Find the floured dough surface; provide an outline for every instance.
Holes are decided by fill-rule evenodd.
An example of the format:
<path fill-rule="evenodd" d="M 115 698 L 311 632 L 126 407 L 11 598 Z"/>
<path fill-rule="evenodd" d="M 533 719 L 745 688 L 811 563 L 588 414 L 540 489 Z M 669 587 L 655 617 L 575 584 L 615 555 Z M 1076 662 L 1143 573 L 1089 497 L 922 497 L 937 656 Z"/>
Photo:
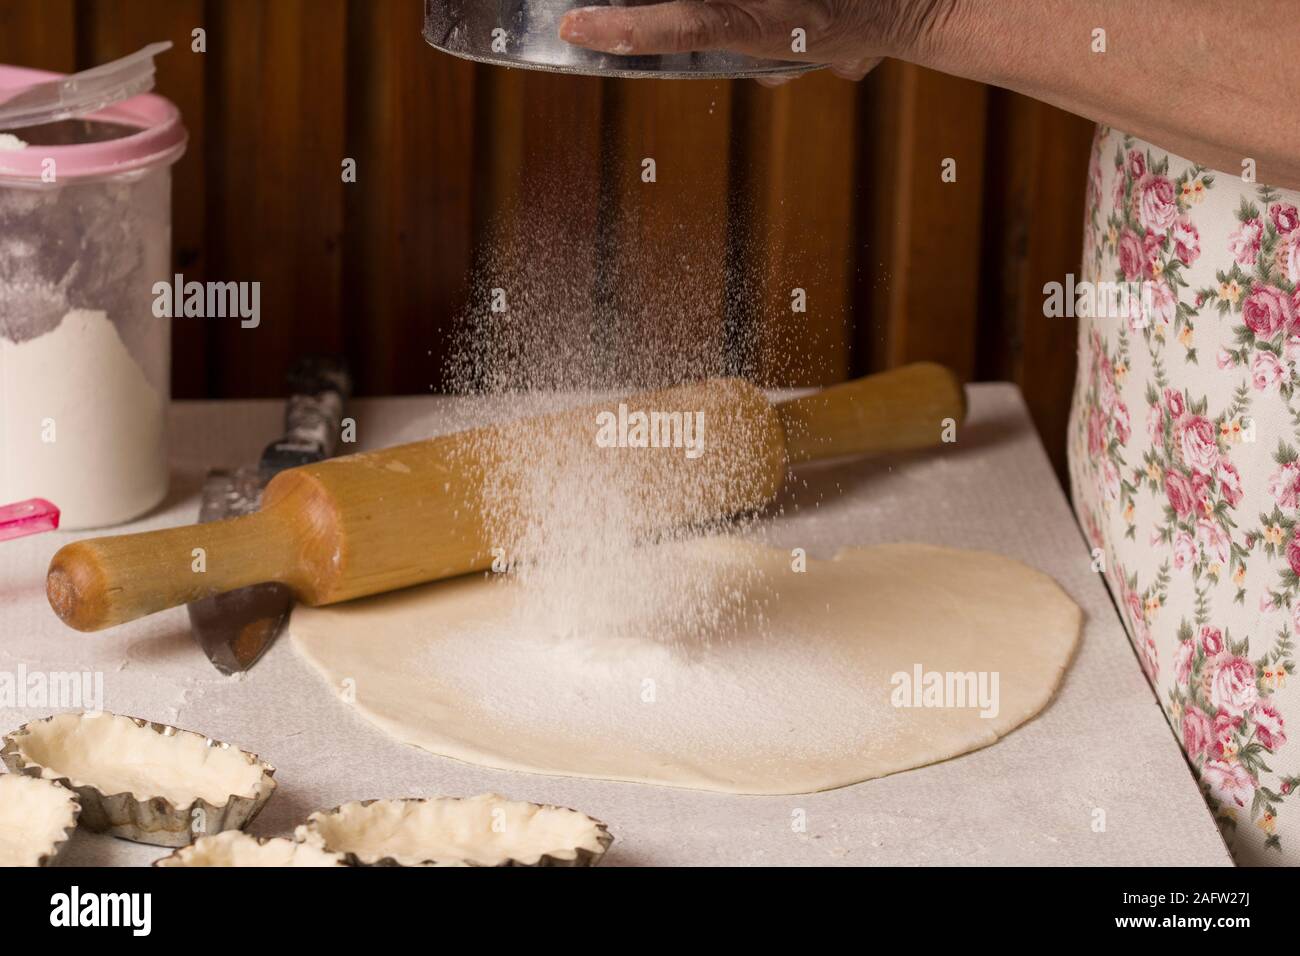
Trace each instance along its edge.
<path fill-rule="evenodd" d="M 74 793 L 52 782 L 17 774 L 0 774 L 0 867 L 36 867 L 41 857 L 52 853 L 56 845 L 67 837 L 67 830 L 76 825 L 77 807 Z"/>
<path fill-rule="evenodd" d="M 685 561 L 705 561 L 728 606 L 740 608 L 705 642 L 671 641 L 649 621 L 644 634 L 556 634 L 552 628 L 530 623 L 530 594 L 507 577 L 466 577 L 329 608 L 296 607 L 289 627 L 295 647 L 337 689 L 350 679 L 358 713 L 395 737 L 435 753 L 495 768 L 629 781 L 739 793 L 801 793 L 833 788 L 928 764 L 988 745 L 1035 715 L 1048 703 L 1070 659 L 1080 631 L 1081 611 L 1050 577 L 1002 556 L 905 543 L 846 550 L 830 561 L 808 559 L 803 573 L 794 571 L 791 553 L 740 540 L 716 538 L 675 543 Z M 987 693 L 996 688 L 995 707 L 980 706 L 975 689 L 980 682 Z M 934 675 L 949 688 L 937 698 L 922 692 Z M 901 675 L 922 676 L 919 689 L 903 685 Z"/>
<path fill-rule="evenodd" d="M 185 807 L 200 798 L 215 806 L 225 805 L 231 796 L 255 797 L 268 785 L 260 767 L 248 760 L 238 749 L 208 746 L 202 736 L 192 733 L 165 735 L 138 725 L 125 716 L 105 713 L 97 715 L 66 713 L 29 724 L 29 732 L 18 737 L 19 750 L 29 763 L 40 765 L 45 779 L 68 778 L 74 786 L 91 786 L 106 796 L 129 792 L 140 801 L 162 796 L 177 807 Z"/>

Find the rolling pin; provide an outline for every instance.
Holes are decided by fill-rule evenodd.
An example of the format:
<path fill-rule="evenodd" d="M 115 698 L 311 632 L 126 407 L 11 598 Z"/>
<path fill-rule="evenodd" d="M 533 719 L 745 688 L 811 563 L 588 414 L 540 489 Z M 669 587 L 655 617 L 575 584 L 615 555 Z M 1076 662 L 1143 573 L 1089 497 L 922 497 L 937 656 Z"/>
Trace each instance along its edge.
<path fill-rule="evenodd" d="M 638 498 L 641 506 L 628 509 L 650 530 L 714 521 L 767 506 L 782 488 L 790 464 L 857 454 L 902 450 L 938 444 L 946 428 L 965 419 L 965 393 L 950 370 L 923 362 L 856 380 L 773 405 L 757 387 L 738 379 L 717 379 L 485 427 L 284 470 L 267 485 L 259 512 L 227 520 L 157 531 L 76 541 L 57 551 L 48 570 L 47 594 L 51 607 L 66 624 L 81 631 L 98 630 L 233 589 L 268 581 L 282 582 L 306 605 L 324 605 L 490 568 L 497 548 L 535 508 L 538 469 L 553 468 L 559 482 L 581 473 L 583 487 L 591 489 L 590 468 L 612 493 Z M 597 443 L 599 415 L 617 415 L 621 411 L 679 412 L 699 416 L 702 452 L 692 458 L 665 440 L 660 447 L 613 447 Z M 565 487 L 552 487 L 545 494 L 565 493 Z"/>

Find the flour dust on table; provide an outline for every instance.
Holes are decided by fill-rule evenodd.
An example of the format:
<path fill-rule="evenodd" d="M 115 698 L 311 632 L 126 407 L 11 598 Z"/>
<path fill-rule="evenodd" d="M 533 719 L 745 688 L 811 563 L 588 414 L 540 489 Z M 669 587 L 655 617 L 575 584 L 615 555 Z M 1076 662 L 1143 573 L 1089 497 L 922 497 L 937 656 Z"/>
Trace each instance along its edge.
<path fill-rule="evenodd" d="M 289 626 L 295 648 L 336 688 L 351 680 L 358 714 L 391 735 L 432 752 L 489 767 L 740 793 L 802 793 L 838 787 L 953 757 L 994 742 L 1046 707 L 1071 657 L 1080 631 L 1081 611 L 1051 578 L 1002 556 L 905 543 L 844 551 L 833 560 L 799 560 L 788 553 L 736 538 L 707 538 L 658 544 L 682 562 L 712 566 L 711 586 L 741 593 L 735 608 L 762 608 L 762 614 L 731 614 L 702 641 L 665 640 L 673 621 L 648 615 L 641 632 L 562 634 L 528 615 L 529 587 L 507 575 L 464 578 L 329 608 L 296 607 Z"/>

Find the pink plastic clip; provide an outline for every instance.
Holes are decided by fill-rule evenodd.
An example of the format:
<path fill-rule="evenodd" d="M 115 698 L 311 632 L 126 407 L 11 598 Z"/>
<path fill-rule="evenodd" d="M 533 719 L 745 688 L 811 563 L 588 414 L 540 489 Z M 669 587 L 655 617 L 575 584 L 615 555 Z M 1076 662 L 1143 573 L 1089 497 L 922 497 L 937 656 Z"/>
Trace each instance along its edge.
<path fill-rule="evenodd" d="M 60 514 L 59 509 L 49 501 L 39 498 L 35 498 L 0 507 L 0 542 L 34 534 L 58 529 Z"/>

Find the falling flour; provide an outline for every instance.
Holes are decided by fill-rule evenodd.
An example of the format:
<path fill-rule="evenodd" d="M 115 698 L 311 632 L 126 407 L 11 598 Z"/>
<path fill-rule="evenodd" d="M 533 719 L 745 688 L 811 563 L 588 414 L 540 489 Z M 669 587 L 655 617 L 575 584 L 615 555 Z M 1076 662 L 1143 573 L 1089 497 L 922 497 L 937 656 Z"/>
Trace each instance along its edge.
<path fill-rule="evenodd" d="M 61 509 L 61 527 L 72 528 L 106 525 L 128 520 L 158 503 L 166 492 L 168 475 L 164 443 L 165 397 L 151 385 L 104 311 L 78 309 L 67 312 L 52 330 L 17 343 L 0 335 L 0 501 L 9 502 L 43 496 Z"/>
<path fill-rule="evenodd" d="M 709 272 L 697 267 L 696 257 L 725 257 L 725 250 L 692 245 L 687 224 L 676 256 L 663 250 L 639 251 L 611 237 L 639 235 L 634 213 L 610 213 L 617 222 L 594 234 L 573 223 L 566 209 L 550 209 L 556 194 L 548 193 L 504 222 L 477 272 L 473 305 L 459 327 L 447 374 L 455 391 L 489 397 L 496 415 L 522 420 L 608 398 L 611 410 L 630 395 L 728 375 L 753 363 L 746 344 L 727 340 L 723 327 L 723 290 L 710 287 Z M 470 454 L 502 462 L 489 476 L 484 518 L 488 534 L 527 599 L 518 603 L 519 628 L 582 639 L 654 634 L 662 641 L 687 645 L 707 643 L 733 619 L 744 596 L 733 574 L 723 581 L 706 565 L 659 547 L 707 531 L 749 536 L 762 530 L 750 515 L 702 527 L 645 529 L 669 503 L 688 495 L 726 496 L 746 479 L 722 464 L 741 455 L 738 446 L 762 439 L 758 429 L 730 434 L 731 448 L 719 441 L 718 421 L 702 420 L 700 467 L 681 470 L 672 482 L 638 483 L 637 450 L 599 447 L 600 422 L 593 416 L 588 432 L 567 436 L 566 443 L 531 441 L 526 433 L 488 432 Z M 629 398 L 628 412 L 698 415 L 699 407 L 643 407 Z M 756 623 L 762 608 L 747 608 Z"/>

